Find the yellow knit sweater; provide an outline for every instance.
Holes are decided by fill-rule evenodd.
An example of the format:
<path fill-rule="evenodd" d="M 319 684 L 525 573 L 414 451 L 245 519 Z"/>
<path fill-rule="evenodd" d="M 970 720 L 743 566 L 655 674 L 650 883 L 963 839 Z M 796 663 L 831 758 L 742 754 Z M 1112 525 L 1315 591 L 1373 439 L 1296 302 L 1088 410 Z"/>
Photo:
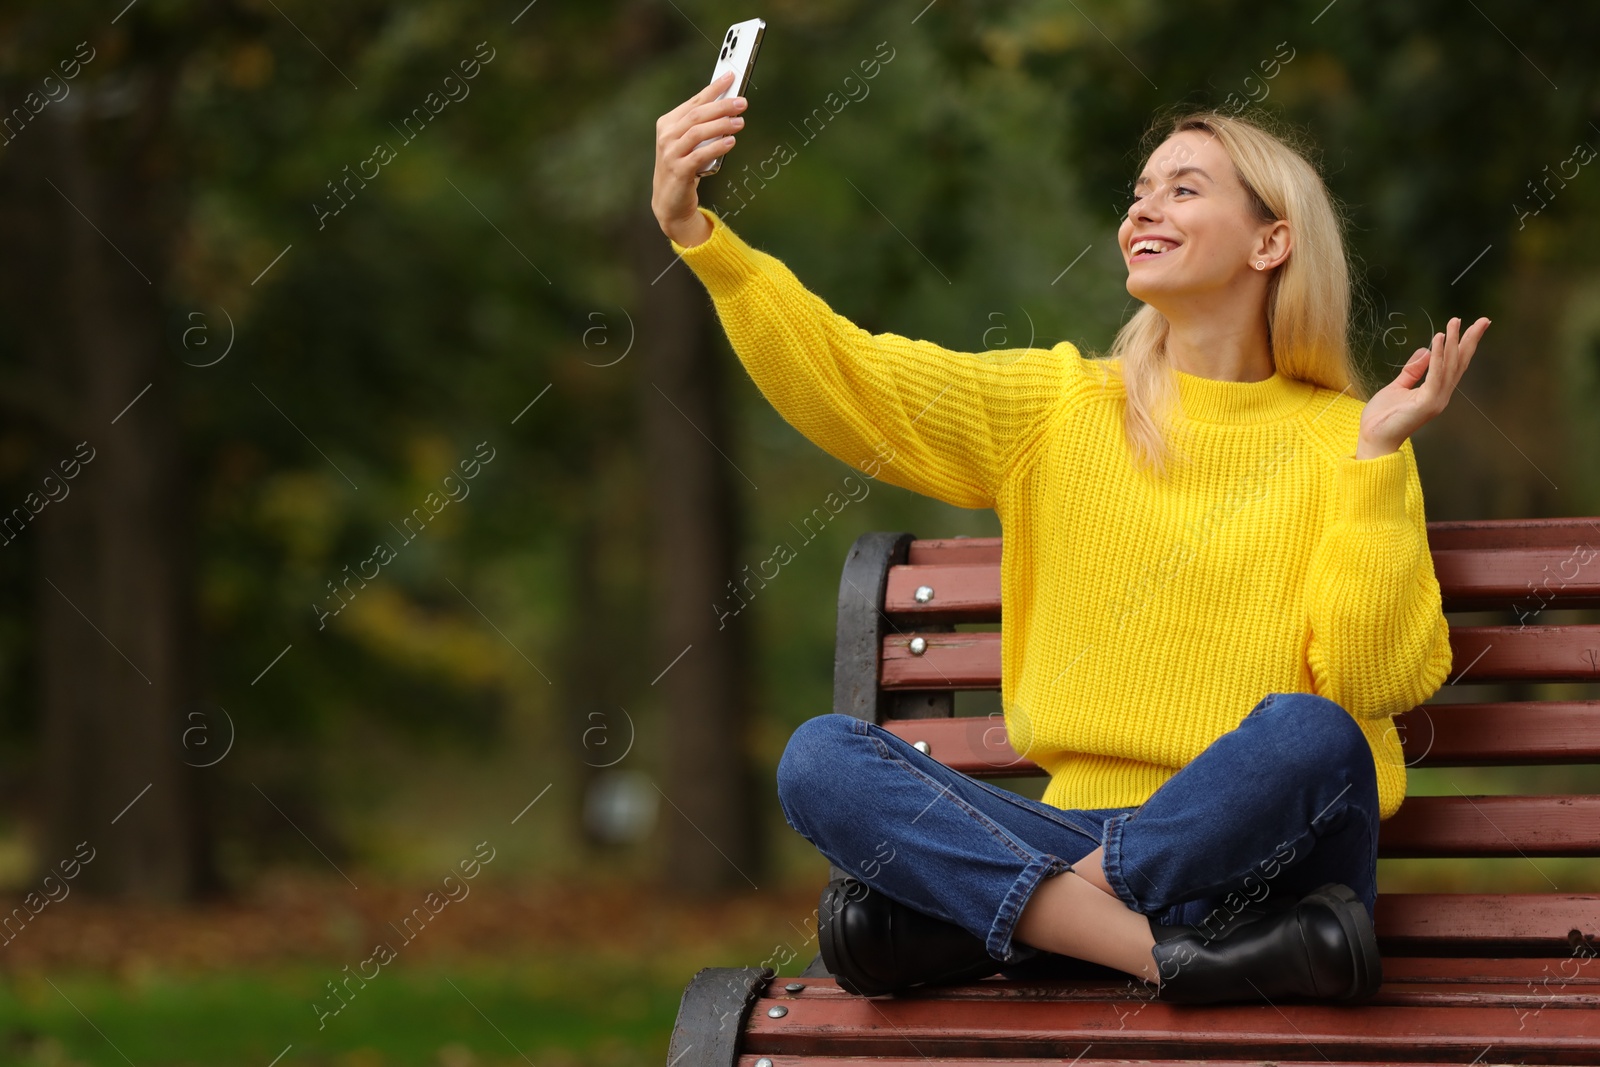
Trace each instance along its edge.
<path fill-rule="evenodd" d="M 752 247 L 704 206 L 714 232 L 691 249 L 669 242 L 707 287 L 734 350 L 763 395 L 792 426 L 828 453 L 885 481 L 966 508 L 994 508 L 1002 524 L 1002 706 L 1009 741 L 1052 775 L 1043 800 L 1064 809 L 1138 805 L 1271 692 L 1314 692 L 1343 705 L 1364 729 L 1375 759 L 1382 819 L 1398 811 L 1406 791 L 1406 766 L 1393 716 L 1430 698 L 1446 679 L 1453 659 L 1425 529 L 1423 498 L 1410 440 L 1394 454 L 1355 460 L 1362 400 L 1280 375 L 1252 384 L 1176 374 L 1183 412 L 1175 440 L 1189 457 L 1162 482 L 1137 471 L 1124 439 L 1125 395 L 1113 361 L 1086 360 L 1072 344 L 968 353 L 889 333 L 871 334 L 834 312 L 779 260 Z"/>

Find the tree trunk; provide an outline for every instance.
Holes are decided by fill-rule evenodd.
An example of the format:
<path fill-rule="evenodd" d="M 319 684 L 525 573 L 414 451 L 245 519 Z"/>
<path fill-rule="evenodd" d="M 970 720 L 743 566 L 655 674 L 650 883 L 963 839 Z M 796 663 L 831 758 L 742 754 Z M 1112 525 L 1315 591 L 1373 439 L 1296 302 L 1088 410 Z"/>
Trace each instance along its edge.
<path fill-rule="evenodd" d="M 161 212 L 155 163 L 169 83 L 159 77 L 143 81 L 136 117 L 113 131 L 88 107 L 52 109 L 29 127 L 27 139 L 7 149 L 0 201 L 9 238 L 0 287 L 15 343 L 33 369 L 24 389 L 8 389 L 8 402 L 29 408 L 40 424 L 38 467 L 63 482 L 62 460 L 81 463 L 67 496 L 46 505 L 9 550 L 35 552 L 38 686 L 42 721 L 40 873 L 94 850 L 74 886 L 121 897 L 178 900 L 210 887 L 210 867 L 193 770 L 184 765 L 181 732 L 192 701 L 190 506 L 181 463 L 174 358 L 167 350 L 161 299 L 171 225 Z"/>
<path fill-rule="evenodd" d="M 750 619 L 720 626 L 712 603 L 727 597 L 726 583 L 736 575 L 735 551 L 740 542 L 736 485 L 745 477 L 732 465 L 723 382 L 727 368 L 712 343 L 716 323 L 703 285 L 681 261 L 663 272 L 674 256 L 647 206 L 629 221 L 636 284 L 639 401 L 648 469 L 652 540 L 651 571 L 655 584 L 647 606 L 657 634 L 651 643 L 652 685 L 668 719 L 663 728 L 665 767 L 660 807 L 666 852 L 662 887 L 694 894 L 759 887 L 765 859 L 749 731 L 753 716 Z"/>
<path fill-rule="evenodd" d="M 605 519 L 599 501 L 592 498 L 577 503 L 570 520 L 573 530 L 567 541 L 565 605 L 558 701 L 563 745 L 574 762 L 572 785 L 579 800 L 575 838 L 591 860 L 599 857 L 609 843 L 593 828 L 586 811 L 590 790 L 599 775 L 612 766 L 636 767 L 641 755 L 633 750 L 633 737 L 617 700 L 619 679 L 614 663 L 629 647 L 617 641 L 609 626 L 611 619 L 601 577 L 600 540 Z M 591 445 L 589 474 L 596 477 L 604 457 Z"/>

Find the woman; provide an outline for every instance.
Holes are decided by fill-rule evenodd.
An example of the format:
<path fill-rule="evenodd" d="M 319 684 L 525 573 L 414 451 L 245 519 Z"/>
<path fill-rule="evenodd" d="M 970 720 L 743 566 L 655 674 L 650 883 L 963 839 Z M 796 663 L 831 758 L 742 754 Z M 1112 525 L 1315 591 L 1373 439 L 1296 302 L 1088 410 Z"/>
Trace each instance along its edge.
<path fill-rule="evenodd" d="M 1173 121 L 1139 175 L 1118 235 L 1131 295 L 1143 302 L 1104 358 L 1085 359 L 1073 345 L 968 354 L 854 326 L 698 203 L 696 171 L 731 147 L 746 101 L 716 98 L 722 78 L 659 118 L 652 207 L 673 248 L 705 283 L 740 362 L 783 417 L 827 452 L 888 481 L 963 507 L 993 507 L 1002 521 L 1002 697 L 1009 742 L 1052 775 L 1040 802 L 953 771 L 876 725 L 838 713 L 817 715 L 794 732 L 777 771 L 785 818 L 842 869 L 861 874 L 824 890 L 818 926 L 823 960 L 845 989 L 865 995 L 1044 964 L 1111 968 L 1141 978 L 1160 1000 L 1364 999 L 1382 980 L 1374 932 L 1377 827 L 1405 797 L 1404 757 L 1391 717 L 1430 698 L 1452 663 L 1410 435 L 1444 409 L 1490 320 L 1449 325 L 1369 399 L 1347 349 L 1350 286 L 1338 217 L 1317 171 L 1281 138 L 1243 119 L 1205 111 Z"/>

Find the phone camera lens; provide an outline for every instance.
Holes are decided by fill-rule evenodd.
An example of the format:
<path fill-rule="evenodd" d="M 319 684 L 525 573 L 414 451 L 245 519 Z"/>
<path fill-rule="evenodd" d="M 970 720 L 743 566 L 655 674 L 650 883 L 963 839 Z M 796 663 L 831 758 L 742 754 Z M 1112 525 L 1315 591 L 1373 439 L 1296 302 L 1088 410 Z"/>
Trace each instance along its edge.
<path fill-rule="evenodd" d="M 721 53 L 721 58 L 724 59 L 728 58 L 729 50 L 725 45 Z"/>

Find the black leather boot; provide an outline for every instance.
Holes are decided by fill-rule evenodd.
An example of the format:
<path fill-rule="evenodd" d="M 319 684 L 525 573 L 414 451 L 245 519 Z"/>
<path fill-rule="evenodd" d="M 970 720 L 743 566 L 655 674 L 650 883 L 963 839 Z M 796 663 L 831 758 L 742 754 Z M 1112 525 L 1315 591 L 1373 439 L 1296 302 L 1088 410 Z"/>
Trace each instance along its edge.
<path fill-rule="evenodd" d="M 910 986 L 974 980 L 999 972 L 1005 964 L 989 955 L 984 942 L 961 927 L 908 907 L 851 877 L 830 882 L 822 892 L 818 913 L 818 946 L 825 966 L 841 988 L 855 995 L 870 996 L 897 992 Z"/>
<path fill-rule="evenodd" d="M 1373 926 L 1364 906 L 1349 887 L 1328 882 L 1289 906 L 1273 909 L 1246 922 L 1231 924 L 1223 935 L 1211 938 L 1197 926 L 1188 924 L 1165 926 L 1148 919 L 1156 943 L 1152 950 L 1161 978 L 1155 999 L 1178 1003 L 1255 1002 L 1291 997 L 1348 1001 L 1367 999 L 1382 985 L 1381 963 Z"/>

